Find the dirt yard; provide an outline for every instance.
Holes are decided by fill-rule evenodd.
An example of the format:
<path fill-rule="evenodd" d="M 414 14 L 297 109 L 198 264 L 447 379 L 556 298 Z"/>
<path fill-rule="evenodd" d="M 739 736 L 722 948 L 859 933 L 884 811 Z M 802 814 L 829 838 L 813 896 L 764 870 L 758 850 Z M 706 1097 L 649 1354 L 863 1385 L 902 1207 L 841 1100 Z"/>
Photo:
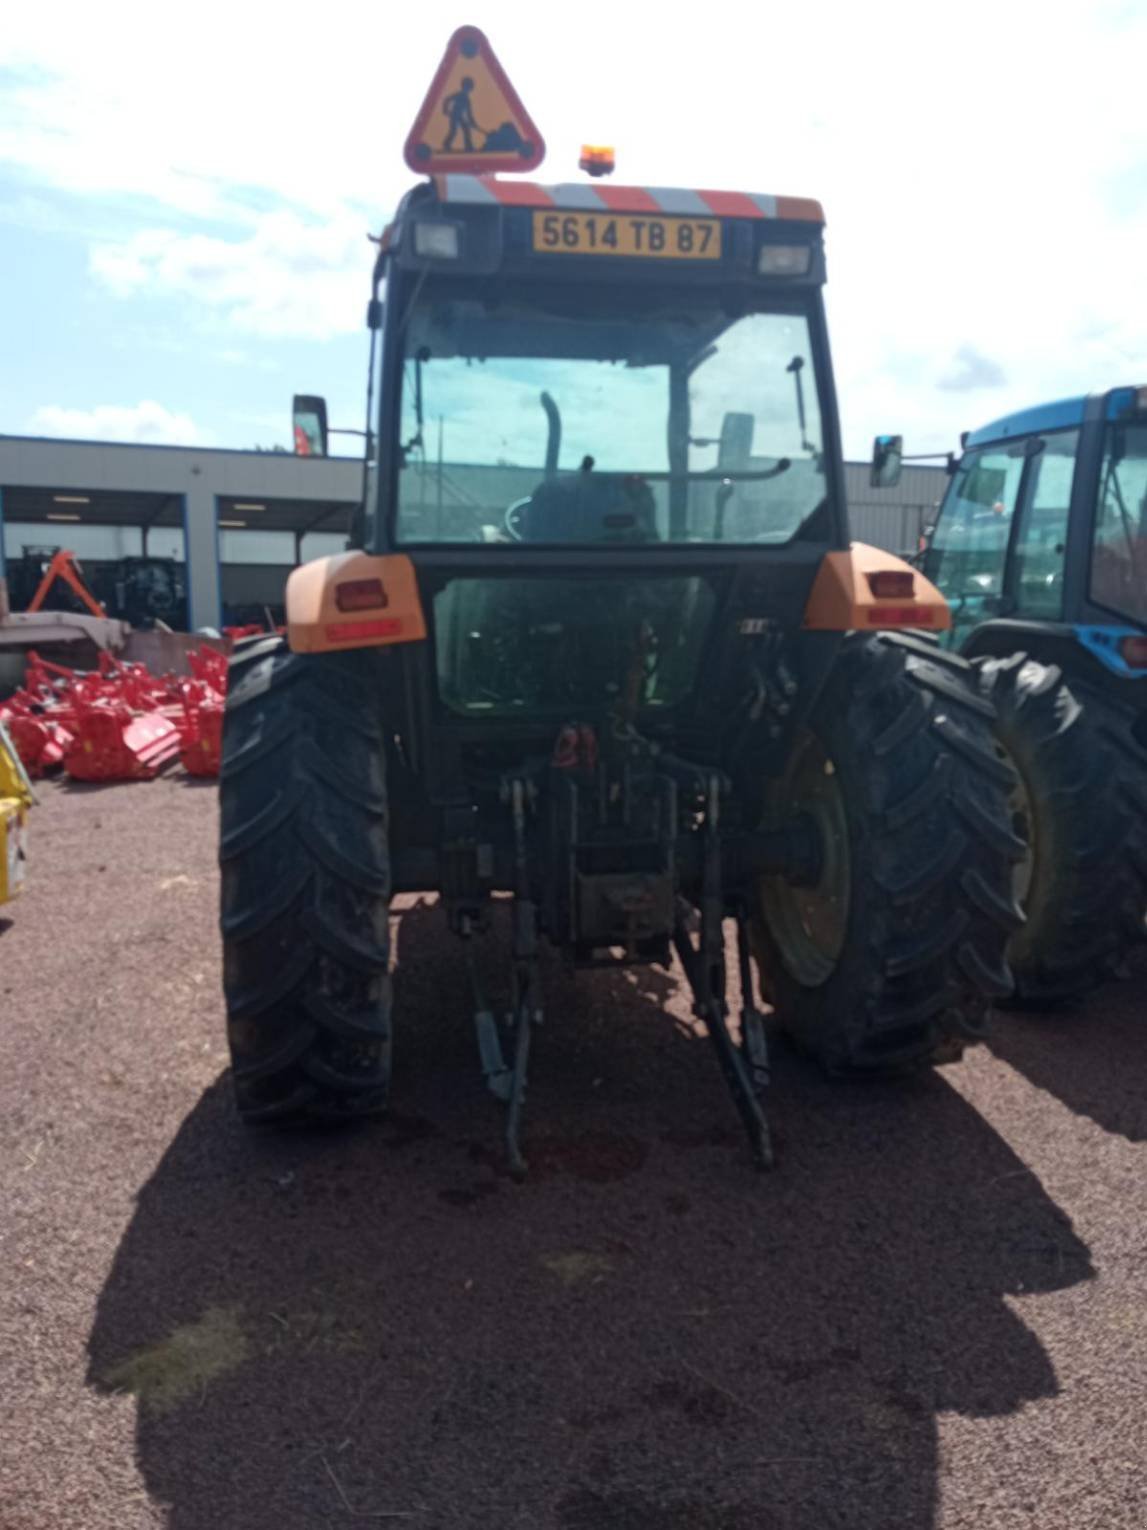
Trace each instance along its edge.
<path fill-rule="evenodd" d="M 431 1530 L 973 1530 L 1140 1530 L 1147 1521 L 1147 985 L 1144 969 L 1069 1016 L 1002 1016 L 994 1044 L 914 1085 L 833 1086 L 781 1047 L 770 1104 L 783 1160 L 773 1175 L 755 1175 L 708 1045 L 693 1033 L 680 984 L 658 972 L 568 977 L 551 962 L 528 1099 L 529 1182 L 516 1186 L 502 1171 L 499 1110 L 480 1085 L 462 967 L 436 910 L 415 900 L 400 920 L 397 1069 L 390 1120 L 346 1135 L 262 1136 L 239 1128 L 230 1105 L 218 972 L 214 788 L 175 779 L 102 789 L 47 787 L 33 819 L 28 893 L 0 917 L 0 1527 L 5 1530 L 296 1530 L 371 1522 Z"/>

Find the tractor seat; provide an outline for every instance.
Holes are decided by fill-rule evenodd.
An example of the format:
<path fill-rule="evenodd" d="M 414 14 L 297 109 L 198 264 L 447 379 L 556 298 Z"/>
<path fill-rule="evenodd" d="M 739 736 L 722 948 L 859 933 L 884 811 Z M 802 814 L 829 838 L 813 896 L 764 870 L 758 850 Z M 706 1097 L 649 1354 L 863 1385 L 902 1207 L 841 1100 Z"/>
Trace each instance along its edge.
<path fill-rule="evenodd" d="M 648 482 L 636 475 L 604 474 L 582 472 L 541 482 L 522 509 L 520 521 L 522 541 L 529 543 L 571 543 L 646 542 L 657 540 L 656 504 Z"/>

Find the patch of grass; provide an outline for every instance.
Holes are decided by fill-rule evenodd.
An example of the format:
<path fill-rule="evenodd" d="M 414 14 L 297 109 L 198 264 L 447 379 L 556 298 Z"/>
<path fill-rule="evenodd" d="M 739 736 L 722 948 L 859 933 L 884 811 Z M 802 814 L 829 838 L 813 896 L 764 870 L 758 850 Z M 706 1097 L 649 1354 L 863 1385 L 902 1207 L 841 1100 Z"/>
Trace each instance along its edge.
<path fill-rule="evenodd" d="M 196 1322 L 180 1326 L 165 1339 L 135 1351 L 106 1371 L 100 1379 L 107 1388 L 133 1393 L 138 1397 L 141 1407 L 155 1413 L 165 1413 L 190 1397 L 201 1396 L 210 1382 L 242 1365 L 250 1353 L 250 1345 L 240 1320 L 239 1307 L 211 1307 Z"/>
<path fill-rule="evenodd" d="M 613 1262 L 603 1255 L 581 1250 L 575 1250 L 567 1253 L 543 1256 L 541 1262 L 545 1268 L 558 1277 L 566 1287 L 572 1287 L 585 1281 L 600 1278 L 614 1269 Z"/>

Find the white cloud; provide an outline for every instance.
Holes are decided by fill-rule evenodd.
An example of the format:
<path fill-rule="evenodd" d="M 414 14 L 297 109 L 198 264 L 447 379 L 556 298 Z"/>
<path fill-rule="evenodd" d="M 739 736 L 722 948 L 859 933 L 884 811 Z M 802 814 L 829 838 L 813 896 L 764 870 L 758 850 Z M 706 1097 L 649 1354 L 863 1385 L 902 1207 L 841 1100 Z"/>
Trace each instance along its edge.
<path fill-rule="evenodd" d="M 258 3 L 202 0 L 188 24 L 171 31 L 151 5 L 122 0 L 95 9 L 80 0 L 57 0 L 50 17 L 29 7 L 6 18 L 0 45 L 0 66 L 11 71 L 0 99 L 0 160 L 22 168 L 37 182 L 105 201 L 114 196 L 143 197 L 190 217 L 245 220 L 282 201 L 328 214 L 353 203 L 385 207 L 406 177 L 397 148 L 405 131 L 386 136 L 390 111 L 415 113 L 424 79 L 392 80 L 379 48 L 385 39 L 388 60 L 402 58 L 399 33 L 385 9 L 364 15 L 350 0 L 331 0 L 318 26 Z M 450 27 L 429 42 L 427 79 Z M 348 47 L 351 30 L 368 45 Z"/>
<path fill-rule="evenodd" d="M 937 378 L 936 387 L 950 391 L 965 392 L 983 388 L 995 388 L 1004 386 L 1007 380 L 1003 369 L 998 362 L 969 344 L 963 344 L 957 350 L 946 370 Z"/>
<path fill-rule="evenodd" d="M 87 409 L 48 405 L 37 408 L 26 425 L 30 434 L 81 440 L 94 440 L 154 445 L 209 445 L 209 436 L 199 428 L 188 413 L 172 411 L 152 400 L 144 400 L 133 406 L 103 404 Z"/>
<path fill-rule="evenodd" d="M 260 336 L 294 336 L 319 339 L 359 329 L 363 324 L 374 252 L 363 223 L 349 213 L 328 224 L 317 224 L 288 211 L 261 216 L 252 232 L 238 240 L 161 230 L 142 231 L 123 241 L 97 244 L 91 252 L 92 273 L 120 298 L 143 296 L 190 300 L 215 311 L 230 327 Z"/>

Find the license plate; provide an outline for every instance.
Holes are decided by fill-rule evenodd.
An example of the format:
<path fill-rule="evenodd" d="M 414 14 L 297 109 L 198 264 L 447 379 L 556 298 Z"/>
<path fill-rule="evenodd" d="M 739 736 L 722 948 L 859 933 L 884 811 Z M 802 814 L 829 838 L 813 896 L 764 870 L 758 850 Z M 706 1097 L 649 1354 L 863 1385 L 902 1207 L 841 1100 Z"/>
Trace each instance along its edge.
<path fill-rule="evenodd" d="M 541 253 L 705 260 L 719 259 L 721 254 L 721 227 L 720 220 L 624 214 L 573 212 L 535 212 L 533 216 L 533 250 Z"/>

